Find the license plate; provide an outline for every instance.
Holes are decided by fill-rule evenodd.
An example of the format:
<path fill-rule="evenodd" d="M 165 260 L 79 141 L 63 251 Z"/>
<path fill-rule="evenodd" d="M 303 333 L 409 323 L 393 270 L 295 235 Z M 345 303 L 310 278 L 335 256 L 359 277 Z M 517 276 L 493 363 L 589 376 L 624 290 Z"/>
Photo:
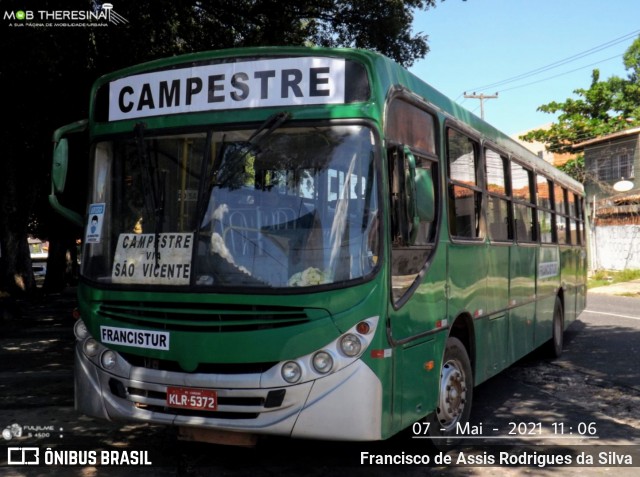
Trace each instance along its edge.
<path fill-rule="evenodd" d="M 166 401 L 168 407 L 185 409 L 209 411 L 213 411 L 217 410 L 218 401 L 217 400 L 217 392 L 212 390 L 193 388 L 168 387 Z"/>

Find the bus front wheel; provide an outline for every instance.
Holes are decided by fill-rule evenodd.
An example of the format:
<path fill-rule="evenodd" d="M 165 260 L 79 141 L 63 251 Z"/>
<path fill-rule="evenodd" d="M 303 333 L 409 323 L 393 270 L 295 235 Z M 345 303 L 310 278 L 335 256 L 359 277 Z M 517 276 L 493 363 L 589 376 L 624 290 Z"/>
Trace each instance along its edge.
<path fill-rule="evenodd" d="M 435 412 L 430 415 L 430 434 L 436 447 L 455 444 L 460 426 L 468 421 L 471 409 L 473 390 L 473 376 L 469 357 L 466 349 L 460 340 L 451 336 L 447 341 L 440 375 L 438 404 Z"/>

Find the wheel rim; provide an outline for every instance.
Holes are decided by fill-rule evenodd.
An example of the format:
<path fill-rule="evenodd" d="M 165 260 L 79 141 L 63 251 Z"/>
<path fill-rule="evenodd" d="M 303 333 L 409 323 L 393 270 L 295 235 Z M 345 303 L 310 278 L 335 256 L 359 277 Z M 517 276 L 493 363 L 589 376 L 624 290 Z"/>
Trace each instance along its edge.
<path fill-rule="evenodd" d="M 453 427 L 460 419 L 463 413 L 466 401 L 467 390 L 466 381 L 466 377 L 462 367 L 457 360 L 449 360 L 443 365 L 441 376 L 439 398 L 439 404 L 436 412 L 439 423 L 445 431 Z"/>

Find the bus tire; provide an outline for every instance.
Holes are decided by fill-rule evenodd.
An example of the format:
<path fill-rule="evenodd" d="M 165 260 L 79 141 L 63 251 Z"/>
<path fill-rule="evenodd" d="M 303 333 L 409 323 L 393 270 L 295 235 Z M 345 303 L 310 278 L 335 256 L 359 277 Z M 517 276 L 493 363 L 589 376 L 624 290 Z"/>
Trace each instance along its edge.
<path fill-rule="evenodd" d="M 464 425 L 469 419 L 471 410 L 473 391 L 473 374 L 467 350 L 460 340 L 454 337 L 449 337 L 447 341 L 440 374 L 438 403 L 436 409 L 429 417 L 430 426 L 429 431 L 434 446 L 438 448 L 454 445 L 459 441 L 457 432 L 459 425 Z"/>
<path fill-rule="evenodd" d="M 553 316 L 552 331 L 552 338 L 545 344 L 544 355 L 550 358 L 559 358 L 562 354 L 564 342 L 564 313 L 561 299 L 557 296 L 555 300 Z"/>

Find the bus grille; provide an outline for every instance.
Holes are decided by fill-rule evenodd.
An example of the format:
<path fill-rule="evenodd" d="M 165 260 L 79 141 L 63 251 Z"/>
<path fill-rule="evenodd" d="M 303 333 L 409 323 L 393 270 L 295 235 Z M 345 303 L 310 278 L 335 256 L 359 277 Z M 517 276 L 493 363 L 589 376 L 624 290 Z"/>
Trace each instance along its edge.
<path fill-rule="evenodd" d="M 120 398 L 129 400 L 139 409 L 153 412 L 180 416 L 201 417 L 215 419 L 237 420 L 242 419 L 246 420 L 257 419 L 262 412 L 276 409 L 282 406 L 286 393 L 286 389 L 258 390 L 253 391 L 251 396 L 218 396 L 219 411 L 202 411 L 167 407 L 166 402 L 166 391 L 155 391 L 144 388 L 144 384 L 138 383 L 139 388 L 128 385 L 117 379 L 111 378 L 108 383 L 111 393 Z"/>
<path fill-rule="evenodd" d="M 260 374 L 270 369 L 278 363 L 276 362 L 262 362 L 258 363 L 199 363 L 195 370 L 188 372 L 196 374 L 199 373 L 229 375 L 232 374 Z M 120 356 L 131 366 L 165 371 L 185 373 L 186 372 L 177 361 L 149 358 L 128 353 L 120 352 Z"/>
<path fill-rule="evenodd" d="M 249 331 L 279 328 L 300 325 L 308 322 L 314 319 L 329 316 L 325 310 L 294 307 L 259 305 L 225 305 L 202 303 L 127 302 L 122 301 L 101 302 L 98 311 L 99 316 L 134 325 L 173 331 L 206 332 L 210 333 L 223 332 Z"/>

